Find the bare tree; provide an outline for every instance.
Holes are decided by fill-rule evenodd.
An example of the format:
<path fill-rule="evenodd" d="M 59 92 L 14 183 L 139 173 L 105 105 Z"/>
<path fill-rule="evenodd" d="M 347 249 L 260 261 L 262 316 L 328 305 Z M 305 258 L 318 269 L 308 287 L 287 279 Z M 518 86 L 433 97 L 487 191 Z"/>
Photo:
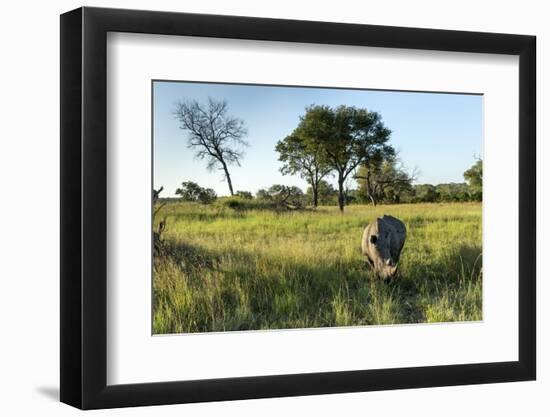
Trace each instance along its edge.
<path fill-rule="evenodd" d="M 234 195 L 233 187 L 228 166 L 235 164 L 240 167 L 240 161 L 244 155 L 242 148 L 249 145 L 243 138 L 248 134 L 243 121 L 228 114 L 228 105 L 225 100 L 219 101 L 209 98 L 207 105 L 202 105 L 195 100 L 189 102 L 181 101 L 177 103 L 174 115 L 180 122 L 180 128 L 188 132 L 188 148 L 197 148 L 196 157 L 207 160 L 207 169 L 211 170 L 216 169 L 222 170 L 231 194 Z"/>
<path fill-rule="evenodd" d="M 160 197 L 160 193 L 163 191 L 164 187 L 162 186 L 157 190 L 153 189 L 153 209 L 154 207 L 153 216 L 153 220 L 156 215 L 166 204 L 166 202 L 163 202 L 156 206 L 159 201 Z"/>
<path fill-rule="evenodd" d="M 412 183 L 418 178 L 419 172 L 415 167 L 409 174 L 399 160 L 396 154 L 391 155 L 381 155 L 362 165 L 358 170 L 354 177 L 358 183 L 360 196 L 368 198 L 374 207 L 380 200 L 387 199 L 395 203 L 399 201 L 402 193 L 412 190 Z"/>
<path fill-rule="evenodd" d="M 162 236 L 166 226 L 166 217 L 159 222 L 157 231 L 153 230 L 154 256 L 161 256 L 165 251 L 165 245 Z M 158 190 L 153 189 L 152 197 L 153 207 L 153 214 L 152 218 L 154 224 L 155 218 L 158 213 L 166 204 L 166 202 L 159 202 L 160 198 L 160 194 L 164 188 L 162 185 Z"/>

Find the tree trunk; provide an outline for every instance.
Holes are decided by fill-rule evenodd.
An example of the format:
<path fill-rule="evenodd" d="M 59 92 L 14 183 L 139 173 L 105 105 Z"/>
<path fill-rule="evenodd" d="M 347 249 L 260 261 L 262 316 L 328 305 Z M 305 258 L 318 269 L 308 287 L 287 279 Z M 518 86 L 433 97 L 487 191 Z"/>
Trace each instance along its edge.
<path fill-rule="evenodd" d="M 367 195 L 369 198 L 371 202 L 372 206 L 376 206 L 376 201 L 373 195 L 373 192 L 371 183 L 370 178 L 371 180 L 370 174 L 370 170 L 367 170 L 366 183 L 366 187 Z"/>
<path fill-rule="evenodd" d="M 318 189 L 319 183 L 313 180 L 311 183 L 313 198 L 313 207 L 316 208 L 317 208 L 318 204 Z"/>
<path fill-rule="evenodd" d="M 233 196 L 234 194 L 233 188 L 229 172 L 226 164 L 225 161 L 221 160 L 220 162 L 221 162 L 228 185 L 230 191 L 230 195 Z"/>
<path fill-rule="evenodd" d="M 368 196 L 371 201 L 372 206 L 376 206 L 376 201 L 373 196 L 371 192 L 369 190 L 368 195 Z"/>
<path fill-rule="evenodd" d="M 344 180 L 339 173 L 338 184 L 338 203 L 340 211 L 342 214 L 344 211 L 345 200 L 344 189 Z"/>

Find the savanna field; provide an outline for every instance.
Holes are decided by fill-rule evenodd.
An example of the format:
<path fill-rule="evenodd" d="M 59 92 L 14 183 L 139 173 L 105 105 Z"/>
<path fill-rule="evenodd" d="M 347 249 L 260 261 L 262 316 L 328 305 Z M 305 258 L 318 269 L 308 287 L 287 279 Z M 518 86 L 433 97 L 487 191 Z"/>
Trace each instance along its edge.
<path fill-rule="evenodd" d="M 162 234 L 163 254 L 155 257 L 153 284 L 153 330 L 154 334 L 247 330 L 463 321 L 482 320 L 482 203 L 445 203 L 382 205 L 375 207 L 364 205 L 349 205 L 342 216 L 335 207 L 320 207 L 316 210 L 277 211 L 257 209 L 245 210 L 215 205 L 169 201 L 158 213 L 155 221 L 166 219 L 166 227 Z M 407 238 L 399 263 L 398 277 L 390 282 L 383 282 L 375 278 L 360 250 L 362 230 L 372 219 L 388 213 L 402 220 L 407 228 Z"/>

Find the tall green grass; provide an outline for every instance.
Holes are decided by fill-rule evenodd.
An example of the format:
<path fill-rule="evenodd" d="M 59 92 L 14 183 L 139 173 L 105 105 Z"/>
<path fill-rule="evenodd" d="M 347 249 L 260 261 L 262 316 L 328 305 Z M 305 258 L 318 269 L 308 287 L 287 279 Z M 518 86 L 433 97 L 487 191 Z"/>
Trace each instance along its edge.
<path fill-rule="evenodd" d="M 166 252 L 155 259 L 154 278 L 153 329 L 155 334 L 170 333 L 270 329 L 482 320 L 481 205 L 476 203 L 423 204 L 385 206 L 348 206 L 343 216 L 333 207 L 322 207 L 314 211 L 277 212 L 266 210 L 237 210 L 221 206 L 203 206 L 191 203 L 171 203 L 163 207 L 157 218 L 166 218 L 166 230 L 163 235 Z M 375 278 L 361 254 L 360 245 L 363 228 L 374 218 L 388 213 L 403 220 L 407 227 L 407 238 L 399 265 L 399 276 L 391 282 L 381 282 Z"/>

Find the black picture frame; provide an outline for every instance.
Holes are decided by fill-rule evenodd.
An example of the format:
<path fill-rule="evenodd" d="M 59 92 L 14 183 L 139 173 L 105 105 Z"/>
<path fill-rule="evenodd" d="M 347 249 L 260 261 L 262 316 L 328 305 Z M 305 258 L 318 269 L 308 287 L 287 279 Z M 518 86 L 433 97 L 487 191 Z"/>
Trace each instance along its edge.
<path fill-rule="evenodd" d="M 536 38 L 531 36 L 273 19 L 83 7 L 61 15 L 61 318 L 61 401 L 79 408 L 89 409 L 290 396 L 534 380 L 536 376 L 536 142 L 535 133 L 536 81 Z M 108 32 L 121 32 L 362 46 L 519 55 L 519 291 L 519 361 L 505 362 L 282 375 L 119 385 L 107 386 L 107 311 L 106 259 L 107 231 L 107 181 L 106 40 Z"/>

